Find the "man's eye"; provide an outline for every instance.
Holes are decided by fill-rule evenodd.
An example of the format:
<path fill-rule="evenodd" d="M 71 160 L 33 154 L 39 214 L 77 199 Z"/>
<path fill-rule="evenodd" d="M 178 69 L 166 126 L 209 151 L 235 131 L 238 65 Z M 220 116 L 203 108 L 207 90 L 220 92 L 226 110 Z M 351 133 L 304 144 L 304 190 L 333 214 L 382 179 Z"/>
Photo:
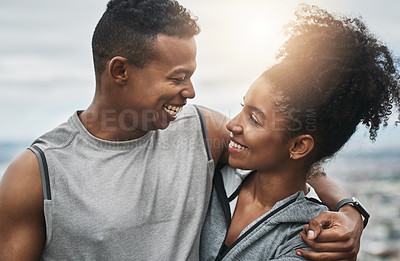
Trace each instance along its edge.
<path fill-rule="evenodd" d="M 172 78 L 174 81 L 179 82 L 184 82 L 186 80 L 186 76 L 184 77 L 176 78 Z"/>

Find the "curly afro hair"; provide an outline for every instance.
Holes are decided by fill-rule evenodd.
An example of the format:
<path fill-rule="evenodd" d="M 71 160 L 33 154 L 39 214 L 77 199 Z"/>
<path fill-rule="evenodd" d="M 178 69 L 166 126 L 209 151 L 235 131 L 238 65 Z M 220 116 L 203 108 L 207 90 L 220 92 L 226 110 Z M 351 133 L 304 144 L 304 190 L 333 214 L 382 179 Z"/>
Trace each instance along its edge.
<path fill-rule="evenodd" d="M 155 54 L 152 46 L 158 34 L 162 34 L 184 38 L 189 38 L 198 34 L 200 30 L 197 24 L 197 18 L 191 16 L 190 12 L 174 0 L 110 0 L 107 5 L 107 9 L 99 21 L 95 29 L 92 39 L 92 48 L 96 78 L 99 79 L 99 77 L 106 67 L 106 63 L 114 57 L 119 55 L 127 58 L 130 63 L 140 68 L 144 67 L 147 61 L 151 60 Z"/>
<path fill-rule="evenodd" d="M 277 106 L 288 116 L 289 122 L 287 133 L 291 138 L 301 134 L 310 134 L 315 138 L 315 144 L 311 163 L 318 162 L 333 155 L 345 144 L 355 131 L 360 122 L 369 128 L 370 139 L 374 141 L 381 125 L 386 126 L 394 104 L 398 109 L 400 100 L 399 87 L 399 73 L 391 53 L 385 45 L 374 37 L 360 18 L 353 18 L 339 17 L 315 6 L 301 5 L 295 14 L 297 19 L 286 27 L 287 40 L 279 51 L 277 58 L 279 62 L 263 73 L 264 78 L 272 83 L 275 92 L 282 98 L 277 101 Z"/>

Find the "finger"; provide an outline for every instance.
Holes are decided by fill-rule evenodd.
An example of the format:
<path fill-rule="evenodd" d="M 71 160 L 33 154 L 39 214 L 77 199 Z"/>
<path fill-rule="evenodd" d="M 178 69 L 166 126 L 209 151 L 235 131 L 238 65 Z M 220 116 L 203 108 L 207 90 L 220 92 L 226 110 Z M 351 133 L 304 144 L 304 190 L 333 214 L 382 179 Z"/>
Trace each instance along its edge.
<path fill-rule="evenodd" d="M 330 212 L 323 212 L 309 222 L 308 231 L 307 235 L 309 236 L 309 239 L 314 239 L 319 236 L 323 227 L 329 228 L 332 223 L 331 215 Z"/>
<path fill-rule="evenodd" d="M 308 224 L 306 225 L 304 225 L 303 228 L 304 231 L 307 232 L 309 228 Z"/>
<path fill-rule="evenodd" d="M 308 225 L 304 225 L 303 227 L 303 231 L 308 235 L 309 239 L 315 239 L 315 238 L 318 234 L 316 236 L 314 231 L 310 229 Z"/>
<path fill-rule="evenodd" d="M 315 232 L 312 230 L 310 230 L 308 225 L 304 225 L 303 227 L 303 231 L 306 233 L 308 238 L 312 240 L 316 239 L 314 238 L 319 234 L 315 235 Z"/>
<path fill-rule="evenodd" d="M 322 224 L 320 223 L 316 220 L 312 220 L 311 219 L 310 224 L 307 228 L 307 230 L 303 230 L 307 233 L 307 235 L 310 240 L 314 240 L 320 233 L 322 228 Z"/>
<path fill-rule="evenodd" d="M 341 242 L 350 241 L 351 237 L 350 233 L 346 233 L 343 229 L 342 227 L 335 226 L 330 228 L 320 230 L 314 238 L 310 237 L 309 236 L 309 230 L 307 235 L 309 240 L 313 240 L 320 243 L 327 242 Z"/>
<path fill-rule="evenodd" d="M 308 229 L 309 231 L 308 225 L 304 225 L 303 228 L 303 233 L 304 231 L 307 235 Z"/>
<path fill-rule="evenodd" d="M 308 260 L 324 260 L 328 261 L 335 260 L 354 260 L 354 254 L 347 252 L 318 252 L 310 251 L 303 249 L 298 249 L 297 251 L 296 249 L 296 254 Z"/>
<path fill-rule="evenodd" d="M 352 241 L 351 240 L 343 241 L 338 241 L 330 242 L 332 241 L 326 242 L 319 242 L 319 237 L 315 240 L 310 240 L 303 231 L 299 234 L 303 241 L 313 249 L 318 252 L 333 252 L 337 251 L 342 252 L 351 252 L 357 250 Z"/>

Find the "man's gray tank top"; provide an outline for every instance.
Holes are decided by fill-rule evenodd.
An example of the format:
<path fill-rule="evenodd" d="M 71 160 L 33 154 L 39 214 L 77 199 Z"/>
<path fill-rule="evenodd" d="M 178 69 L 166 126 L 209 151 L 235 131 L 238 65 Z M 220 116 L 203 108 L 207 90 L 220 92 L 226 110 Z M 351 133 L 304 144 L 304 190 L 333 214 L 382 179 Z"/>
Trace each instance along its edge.
<path fill-rule="evenodd" d="M 209 148 L 206 128 L 200 110 L 192 105 L 186 105 L 175 121 L 171 122 L 169 127 L 164 130 L 151 131 L 140 138 L 129 141 L 114 142 L 101 140 L 90 134 L 81 123 L 77 112 L 65 123 L 36 140 L 30 148 L 38 157 L 41 168 L 44 197 L 44 212 L 46 224 L 46 241 L 41 260 L 197 260 L 199 256 L 199 244 L 201 228 L 204 220 L 211 192 L 214 165 Z"/>

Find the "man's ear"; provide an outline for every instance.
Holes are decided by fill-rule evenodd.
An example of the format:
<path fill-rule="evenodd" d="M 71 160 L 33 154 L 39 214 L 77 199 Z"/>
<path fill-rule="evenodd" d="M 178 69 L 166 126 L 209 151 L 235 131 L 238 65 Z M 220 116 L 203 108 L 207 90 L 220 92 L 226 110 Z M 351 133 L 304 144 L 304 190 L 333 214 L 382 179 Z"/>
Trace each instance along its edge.
<path fill-rule="evenodd" d="M 125 57 L 117 56 L 112 58 L 109 62 L 108 67 L 108 71 L 110 76 L 112 80 L 116 82 L 117 84 L 122 85 L 126 84 L 128 77 L 127 71 L 128 61 Z"/>
<path fill-rule="evenodd" d="M 310 154 L 314 147 L 314 140 L 312 136 L 308 134 L 304 134 L 296 137 L 292 139 L 291 145 L 289 151 L 290 154 L 290 158 L 294 160 L 303 158 Z"/>

